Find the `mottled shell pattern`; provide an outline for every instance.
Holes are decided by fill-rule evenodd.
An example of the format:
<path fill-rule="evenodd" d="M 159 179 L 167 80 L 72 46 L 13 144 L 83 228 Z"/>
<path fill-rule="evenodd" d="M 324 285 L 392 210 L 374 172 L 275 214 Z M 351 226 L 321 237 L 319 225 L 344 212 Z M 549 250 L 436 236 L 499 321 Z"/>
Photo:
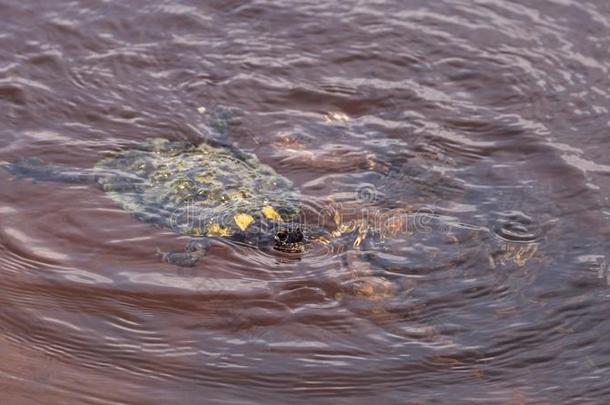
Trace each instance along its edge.
<path fill-rule="evenodd" d="M 181 234 L 196 236 L 230 236 L 239 230 L 243 230 L 258 219 L 265 218 L 277 221 L 289 220 L 299 213 L 300 196 L 290 180 L 278 174 L 269 166 L 260 162 L 254 154 L 244 152 L 232 146 L 209 143 L 195 145 L 186 141 L 172 141 L 165 139 L 154 139 L 139 147 L 123 151 L 98 163 L 95 168 L 106 174 L 99 181 L 112 198 L 125 209 L 133 213 L 140 219 L 167 227 Z"/>

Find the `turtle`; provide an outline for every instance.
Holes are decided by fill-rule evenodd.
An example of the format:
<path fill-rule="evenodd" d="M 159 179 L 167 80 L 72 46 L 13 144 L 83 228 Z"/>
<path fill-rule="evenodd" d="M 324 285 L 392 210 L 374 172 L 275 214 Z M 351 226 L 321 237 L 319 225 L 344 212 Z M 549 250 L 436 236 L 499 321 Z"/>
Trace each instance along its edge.
<path fill-rule="evenodd" d="M 89 169 L 74 169 L 46 163 L 38 158 L 27 158 L 5 165 L 6 169 L 16 176 L 48 181 L 95 184 L 124 209 L 143 221 L 156 224 L 180 234 L 193 237 L 183 251 L 158 252 L 163 261 L 180 266 L 192 267 L 206 254 L 212 238 L 227 238 L 240 243 L 270 247 L 279 252 L 300 254 L 313 240 L 321 240 L 328 244 L 333 235 L 321 227 L 304 224 L 301 218 L 301 197 L 299 191 L 289 179 L 279 174 L 270 166 L 261 162 L 255 154 L 244 151 L 233 145 L 211 138 L 197 144 L 189 141 L 154 138 L 134 147 L 123 150 L 101 160 Z"/>
<path fill-rule="evenodd" d="M 206 253 L 213 238 L 226 238 L 239 243 L 272 249 L 284 253 L 301 254 L 315 241 L 330 245 L 333 252 L 343 251 L 348 244 L 365 252 L 362 257 L 368 262 L 385 269 L 394 267 L 382 256 L 386 240 L 397 235 L 410 212 L 391 210 L 392 216 L 370 219 L 367 214 L 360 220 L 343 221 L 340 212 L 335 209 L 331 227 L 308 224 L 303 215 L 300 192 L 289 179 L 279 174 L 270 166 L 261 162 L 256 155 L 214 138 L 207 138 L 198 144 L 185 140 L 173 140 L 165 138 L 154 138 L 104 158 L 89 169 L 76 169 L 46 163 L 37 158 L 25 158 L 3 166 L 17 177 L 29 177 L 36 180 L 95 184 L 124 209 L 140 220 L 158 225 L 192 238 L 183 251 L 157 252 L 163 261 L 180 266 L 193 267 Z M 535 245 L 524 244 L 527 251 L 507 251 L 506 260 L 524 263 L 535 253 Z M 525 234 L 527 240 L 536 239 L 536 235 Z M 532 220 L 526 218 L 525 227 Z M 431 220 L 430 213 L 424 213 Z"/>
<path fill-rule="evenodd" d="M 15 176 L 42 180 L 75 183 L 91 183 L 103 190 L 120 206 L 140 220 L 162 226 L 180 234 L 192 237 L 183 251 L 157 252 L 163 261 L 181 266 L 194 266 L 206 253 L 213 238 L 220 238 L 290 254 L 301 254 L 315 241 L 331 246 L 330 252 L 340 252 L 350 245 L 364 253 L 360 256 L 377 268 L 387 269 L 395 267 L 394 259 L 388 260 L 393 249 L 391 239 L 413 251 L 402 237 L 396 237 L 403 229 L 407 219 L 418 218 L 418 212 L 403 200 L 405 188 L 414 190 L 414 197 L 423 197 L 426 201 L 433 198 L 437 190 L 460 190 L 459 186 L 447 181 L 446 177 L 422 176 L 415 170 L 419 167 L 401 159 L 373 159 L 371 169 L 374 174 L 372 196 L 359 192 L 369 190 L 358 188 L 357 214 L 362 202 L 378 204 L 377 194 L 385 195 L 390 211 L 381 215 L 365 213 L 358 218 L 344 221 L 341 214 L 349 206 L 333 212 L 332 223 L 318 225 L 320 218 L 308 222 L 302 208 L 302 197 L 297 187 L 288 179 L 260 160 L 255 154 L 243 150 L 227 141 L 232 114 L 229 109 L 218 107 L 207 115 L 206 135 L 197 142 L 179 139 L 153 138 L 124 149 L 102 159 L 89 169 L 76 169 L 47 163 L 37 158 L 24 158 L 2 166 Z M 504 261 L 525 262 L 536 252 L 528 244 L 527 251 L 508 252 Z M 462 255 L 461 248 L 457 252 L 444 246 L 445 256 Z M 423 219 L 443 219 L 424 209 Z M 529 242 L 538 238 L 526 232 L 525 239 L 517 242 Z M 527 219 L 523 226 L 529 227 L 531 220 Z M 455 227 L 469 230 L 471 226 Z M 431 172 L 423 167 L 420 172 Z M 431 259 L 425 254 L 425 262 Z"/>

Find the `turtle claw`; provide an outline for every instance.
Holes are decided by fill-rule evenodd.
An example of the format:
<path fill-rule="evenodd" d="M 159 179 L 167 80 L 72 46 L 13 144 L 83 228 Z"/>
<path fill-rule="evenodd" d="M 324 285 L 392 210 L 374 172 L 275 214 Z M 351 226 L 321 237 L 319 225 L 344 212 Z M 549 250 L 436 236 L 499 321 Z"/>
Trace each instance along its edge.
<path fill-rule="evenodd" d="M 192 267 L 196 265 L 199 260 L 204 254 L 197 252 L 176 252 L 172 251 L 162 253 L 162 261 L 167 263 L 181 267 Z"/>
<path fill-rule="evenodd" d="M 186 252 L 193 253 L 197 252 L 205 254 L 205 253 L 210 246 L 210 241 L 206 239 L 192 239 L 187 245 L 185 250 Z"/>
<path fill-rule="evenodd" d="M 162 261 L 171 264 L 181 267 L 194 267 L 200 259 L 204 257 L 211 243 L 206 239 L 193 239 L 188 244 L 183 252 L 171 251 L 165 252 L 158 248 L 156 250 L 156 254 L 160 257 Z"/>

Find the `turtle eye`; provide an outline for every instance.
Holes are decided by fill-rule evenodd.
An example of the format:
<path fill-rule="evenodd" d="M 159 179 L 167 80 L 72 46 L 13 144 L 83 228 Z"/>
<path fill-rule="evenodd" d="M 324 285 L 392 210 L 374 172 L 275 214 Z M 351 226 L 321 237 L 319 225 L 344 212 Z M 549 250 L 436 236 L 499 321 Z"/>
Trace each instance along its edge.
<path fill-rule="evenodd" d="M 276 239 L 280 242 L 284 242 L 287 240 L 288 236 L 288 232 L 284 230 L 280 231 L 276 234 Z"/>

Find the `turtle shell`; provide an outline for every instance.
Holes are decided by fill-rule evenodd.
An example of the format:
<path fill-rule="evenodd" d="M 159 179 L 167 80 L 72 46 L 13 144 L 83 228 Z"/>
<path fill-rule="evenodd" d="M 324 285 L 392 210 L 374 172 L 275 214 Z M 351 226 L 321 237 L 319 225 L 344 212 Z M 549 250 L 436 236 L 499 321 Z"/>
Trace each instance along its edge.
<path fill-rule="evenodd" d="M 254 154 L 244 152 L 232 146 L 206 143 L 195 145 L 188 142 L 156 139 L 138 147 L 120 152 L 99 162 L 96 167 L 100 172 L 99 181 L 103 189 L 124 209 L 133 213 L 140 219 L 167 227 L 181 234 L 197 236 L 230 236 L 239 230 L 243 230 L 253 221 L 263 218 L 287 220 L 299 213 L 300 196 L 290 180 L 278 174 L 269 166 L 260 162 Z"/>

